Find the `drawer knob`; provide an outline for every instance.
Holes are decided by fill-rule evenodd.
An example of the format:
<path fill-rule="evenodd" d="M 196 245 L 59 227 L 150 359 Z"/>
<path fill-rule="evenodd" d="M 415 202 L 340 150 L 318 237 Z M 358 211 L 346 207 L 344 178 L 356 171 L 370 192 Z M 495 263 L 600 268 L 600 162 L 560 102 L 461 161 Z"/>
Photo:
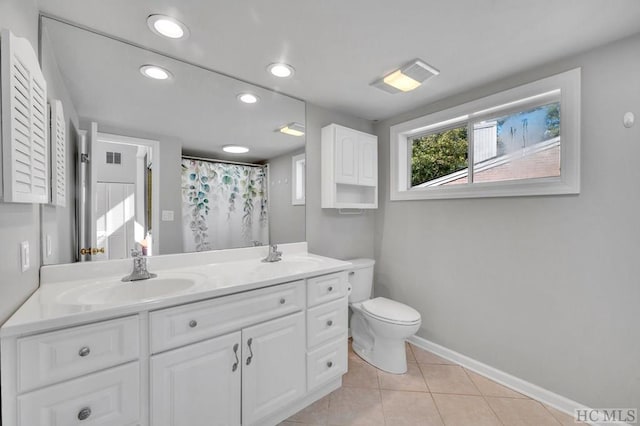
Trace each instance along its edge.
<path fill-rule="evenodd" d="M 329 286 L 328 288 L 328 292 L 332 292 L 333 290 L 333 286 Z"/>
<path fill-rule="evenodd" d="M 89 355 L 90 353 L 90 348 L 86 346 L 80 349 L 78 353 L 80 357 L 85 357 Z"/>
<path fill-rule="evenodd" d="M 194 328 L 198 325 L 197 321 L 195 320 L 191 320 L 189 323 L 189 327 Z"/>
<path fill-rule="evenodd" d="M 86 408 L 82 408 L 78 413 L 77 418 L 82 421 L 88 419 L 90 416 L 92 412 L 90 408 L 88 407 L 84 407 Z"/>
<path fill-rule="evenodd" d="M 326 326 L 330 326 L 329 327 L 333 325 L 333 321 L 332 320 L 328 320 L 326 324 L 328 325 Z"/>
<path fill-rule="evenodd" d="M 285 298 L 281 298 L 280 300 L 280 304 L 285 304 L 286 302 Z"/>
<path fill-rule="evenodd" d="M 328 368 L 331 368 L 333 366 L 333 362 L 332 361 L 328 361 L 326 365 L 327 365 Z"/>

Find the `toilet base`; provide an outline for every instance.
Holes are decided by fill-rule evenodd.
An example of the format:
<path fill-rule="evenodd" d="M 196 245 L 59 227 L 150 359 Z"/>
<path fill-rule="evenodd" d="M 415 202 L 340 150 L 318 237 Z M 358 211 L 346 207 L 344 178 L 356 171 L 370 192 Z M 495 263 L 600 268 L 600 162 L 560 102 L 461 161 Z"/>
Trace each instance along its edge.
<path fill-rule="evenodd" d="M 405 341 L 397 339 L 390 340 L 377 338 L 374 343 L 372 349 L 367 349 L 359 344 L 355 338 L 352 343 L 353 350 L 358 356 L 368 363 L 377 368 L 386 372 L 394 374 L 405 374 L 407 370 L 406 354 Z"/>

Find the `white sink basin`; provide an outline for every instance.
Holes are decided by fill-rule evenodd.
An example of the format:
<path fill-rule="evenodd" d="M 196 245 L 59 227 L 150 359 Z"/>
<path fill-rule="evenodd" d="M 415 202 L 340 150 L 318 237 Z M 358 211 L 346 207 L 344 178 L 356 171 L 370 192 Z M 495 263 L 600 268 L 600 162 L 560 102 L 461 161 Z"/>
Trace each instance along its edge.
<path fill-rule="evenodd" d="M 61 294 L 58 298 L 59 303 L 78 305 L 109 305 L 126 303 L 151 301 L 174 295 L 194 288 L 202 283 L 205 279 L 205 275 L 173 273 L 169 274 L 159 274 L 159 277 L 146 280 L 123 282 L 116 280 L 96 282 L 73 288 Z"/>

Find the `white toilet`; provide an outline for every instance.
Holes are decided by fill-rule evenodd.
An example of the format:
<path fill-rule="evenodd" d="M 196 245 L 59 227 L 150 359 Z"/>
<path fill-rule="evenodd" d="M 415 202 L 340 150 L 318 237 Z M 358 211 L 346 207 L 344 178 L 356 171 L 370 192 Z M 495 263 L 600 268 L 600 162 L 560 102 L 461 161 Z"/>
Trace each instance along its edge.
<path fill-rule="evenodd" d="M 349 261 L 354 265 L 349 273 L 349 281 L 351 288 L 349 299 L 349 305 L 353 311 L 353 315 L 351 319 L 351 335 L 353 339 L 353 351 L 367 362 L 380 369 L 391 373 L 402 374 L 407 372 L 405 340 L 417 332 L 421 324 L 421 317 L 419 312 L 404 304 L 382 297 L 371 298 L 373 282 L 373 272 L 375 261 L 371 259 L 354 259 Z"/>

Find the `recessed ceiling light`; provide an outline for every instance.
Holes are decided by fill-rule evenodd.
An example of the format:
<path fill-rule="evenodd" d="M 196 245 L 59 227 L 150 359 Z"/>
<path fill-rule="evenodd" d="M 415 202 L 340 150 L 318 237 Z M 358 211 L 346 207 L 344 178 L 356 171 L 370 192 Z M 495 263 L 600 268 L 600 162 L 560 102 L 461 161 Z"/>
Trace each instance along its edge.
<path fill-rule="evenodd" d="M 415 89 L 420 86 L 423 82 L 429 78 L 439 74 L 439 71 L 419 59 L 413 61 L 375 81 L 371 85 L 389 93 L 407 92 Z"/>
<path fill-rule="evenodd" d="M 288 64 L 282 63 L 272 63 L 267 68 L 270 73 L 275 76 L 281 78 L 286 78 L 292 76 L 294 72 L 294 68 Z"/>
<path fill-rule="evenodd" d="M 227 145 L 223 146 L 223 151 L 230 153 L 239 154 L 245 153 L 249 152 L 249 148 L 243 146 L 231 145 Z"/>
<path fill-rule="evenodd" d="M 157 15 L 150 15 L 147 20 L 149 28 L 155 33 L 162 36 L 173 39 L 186 39 L 189 35 L 189 30 L 183 23 L 169 16 L 155 14 Z"/>
<path fill-rule="evenodd" d="M 303 136 L 304 134 L 305 128 L 302 124 L 294 122 L 292 122 L 276 130 L 292 136 Z"/>
<path fill-rule="evenodd" d="M 146 77 L 158 80 L 166 80 L 171 78 L 172 76 L 171 72 L 161 67 L 154 65 L 144 65 L 140 67 L 140 73 Z"/>
<path fill-rule="evenodd" d="M 258 96 L 251 93 L 242 93 L 237 96 L 238 100 L 244 103 L 249 104 L 253 104 L 258 102 L 259 101 L 259 97 Z"/>

